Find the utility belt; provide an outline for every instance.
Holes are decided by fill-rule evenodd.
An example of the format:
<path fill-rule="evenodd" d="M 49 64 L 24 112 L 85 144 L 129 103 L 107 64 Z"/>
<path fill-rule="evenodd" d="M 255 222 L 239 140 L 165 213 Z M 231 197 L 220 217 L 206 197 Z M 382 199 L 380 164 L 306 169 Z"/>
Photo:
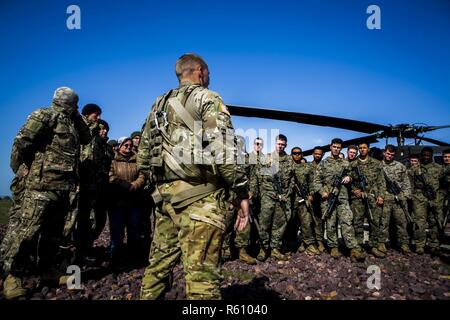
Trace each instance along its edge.
<path fill-rule="evenodd" d="M 211 183 L 207 183 L 196 185 L 191 184 L 181 180 L 179 180 L 172 182 L 167 183 L 177 183 L 177 188 L 181 191 L 173 193 L 165 193 L 160 192 L 161 185 L 155 187 L 152 197 L 156 205 L 160 205 L 163 201 L 171 204 L 174 209 L 180 209 L 189 205 L 201 199 L 218 190 L 219 188 L 215 185 Z"/>

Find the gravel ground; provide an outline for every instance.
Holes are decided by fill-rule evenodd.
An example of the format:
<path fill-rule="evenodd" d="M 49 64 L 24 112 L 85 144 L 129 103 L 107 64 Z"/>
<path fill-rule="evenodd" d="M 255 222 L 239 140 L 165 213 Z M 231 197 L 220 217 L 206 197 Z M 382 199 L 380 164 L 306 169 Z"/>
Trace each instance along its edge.
<path fill-rule="evenodd" d="M 310 257 L 303 254 L 289 254 L 289 261 L 280 262 L 269 258 L 266 262 L 251 266 L 244 264 L 237 260 L 225 262 L 223 266 L 223 277 L 221 288 L 224 299 L 259 300 L 263 299 L 286 300 L 390 299 L 394 300 L 415 299 L 433 300 L 438 299 L 450 299 L 450 265 L 437 258 L 432 258 L 428 255 L 419 256 L 415 255 L 405 256 L 390 249 L 387 259 L 375 259 L 369 255 L 364 263 L 355 263 L 346 258 L 335 260 L 328 255 Z M 82 289 L 78 291 L 69 291 L 66 286 L 56 287 L 48 287 L 41 284 L 38 276 L 25 277 L 25 285 L 33 289 L 28 299 L 63 299 L 76 300 L 80 299 L 131 300 L 138 299 L 144 268 L 124 270 L 120 272 L 112 272 L 107 269 L 106 254 L 109 241 L 108 231 L 105 230 L 96 244 L 100 259 L 97 266 L 86 268 L 82 275 Z M 185 299 L 183 272 L 180 265 L 174 269 L 173 287 L 166 295 L 166 299 Z M 368 277 L 367 268 L 372 265 L 379 266 L 381 273 L 381 290 L 367 288 Z M 6 226 L 0 224 L 0 239 L 2 239 Z M 3 279 L 0 279 L 0 289 L 3 289 Z"/>

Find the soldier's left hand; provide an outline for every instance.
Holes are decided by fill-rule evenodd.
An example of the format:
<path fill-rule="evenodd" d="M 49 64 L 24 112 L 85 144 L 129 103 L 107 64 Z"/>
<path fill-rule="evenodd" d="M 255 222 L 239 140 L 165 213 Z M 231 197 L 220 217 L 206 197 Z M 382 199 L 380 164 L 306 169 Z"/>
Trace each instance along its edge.
<path fill-rule="evenodd" d="M 379 206 L 382 206 L 384 202 L 384 199 L 382 197 L 378 196 L 376 200 L 376 204 Z"/>

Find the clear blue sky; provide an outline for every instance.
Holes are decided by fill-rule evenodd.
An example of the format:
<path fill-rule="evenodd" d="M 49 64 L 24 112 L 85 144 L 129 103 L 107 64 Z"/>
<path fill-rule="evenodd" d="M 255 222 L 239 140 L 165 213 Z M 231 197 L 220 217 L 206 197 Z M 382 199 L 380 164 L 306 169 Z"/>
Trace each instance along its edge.
<path fill-rule="evenodd" d="M 0 195 L 9 194 L 9 184 L 13 175 L 8 163 L 14 137 L 30 113 L 37 108 L 49 105 L 54 88 L 65 85 L 73 88 L 80 94 L 80 107 L 91 102 L 101 105 L 104 111 L 102 116 L 111 125 L 110 138 L 118 138 L 140 128 L 155 98 L 163 92 L 177 85 L 174 69 L 175 60 L 184 52 L 196 52 L 207 60 L 211 73 L 211 89 L 219 92 L 226 103 L 266 107 L 349 118 L 385 124 L 407 123 L 450 124 L 450 1 L 382 1 L 378 0 L 312 1 L 96 1 L 1 0 L 0 5 L 0 102 L 1 118 Z M 288 136 L 288 149 L 296 145 L 306 148 L 325 143 L 337 135 L 345 139 L 361 136 L 357 132 L 272 121 L 235 117 L 234 126 L 240 128 L 277 128 Z M 66 7 L 76 3 L 81 9 L 81 30 L 67 30 L 66 25 Z M 366 9 L 372 3 L 381 7 L 381 30 L 367 30 L 366 25 Z M 429 137 L 450 141 L 450 129 L 429 133 Z"/>

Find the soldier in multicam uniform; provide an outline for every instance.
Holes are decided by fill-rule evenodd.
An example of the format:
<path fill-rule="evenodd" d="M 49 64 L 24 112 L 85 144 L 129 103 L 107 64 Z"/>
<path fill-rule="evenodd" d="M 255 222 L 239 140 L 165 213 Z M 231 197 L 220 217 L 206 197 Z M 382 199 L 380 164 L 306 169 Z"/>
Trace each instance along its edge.
<path fill-rule="evenodd" d="M 411 252 L 408 245 L 409 241 L 407 230 L 407 221 L 405 213 L 406 206 L 406 201 L 411 198 L 411 186 L 406 167 L 402 164 L 394 159 L 397 148 L 392 145 L 386 145 L 384 152 L 384 159 L 382 162 L 383 172 L 390 180 L 398 185 L 401 190 L 400 194 L 396 199 L 394 194 L 388 189 L 388 181 L 386 181 L 386 193 L 384 198 L 382 220 L 380 234 L 380 243 L 377 249 L 385 254 L 387 251 L 385 243 L 389 235 L 389 228 L 391 216 L 393 216 L 397 234 L 397 239 L 400 245 L 400 249 L 403 254 L 408 254 Z"/>
<path fill-rule="evenodd" d="M 337 235 L 338 221 L 341 226 L 342 234 L 345 244 L 351 251 L 351 259 L 359 261 L 364 260 L 364 255 L 356 240 L 353 225 L 353 215 L 349 205 L 349 200 L 347 187 L 351 181 L 350 172 L 342 178 L 342 184 L 338 193 L 338 198 L 336 206 L 330 216 L 326 217 L 326 230 L 328 246 L 331 248 L 331 256 L 336 259 L 342 255 L 338 248 L 338 239 Z M 330 151 L 332 155 L 320 163 L 314 178 L 313 188 L 315 192 L 320 192 L 322 197 L 322 211 L 326 212 L 328 208 L 328 198 L 333 190 L 333 180 L 344 170 L 350 170 L 350 163 L 339 157 L 343 142 L 340 138 L 336 138 L 331 141 Z"/>
<path fill-rule="evenodd" d="M 429 239 L 428 243 L 431 255 L 438 255 L 440 243 L 439 236 L 443 205 L 442 197 L 439 193 L 440 185 L 444 175 L 443 167 L 433 162 L 433 150 L 428 147 L 424 147 L 421 152 L 420 165 L 412 166 L 409 170 L 411 179 L 413 218 L 418 227 L 414 233 L 414 238 L 416 246 L 416 254 L 423 254 L 426 242 L 426 234 L 425 230 L 428 226 L 429 234 Z"/>
<path fill-rule="evenodd" d="M 442 224 L 443 228 L 442 233 L 445 229 L 449 217 L 450 211 L 450 149 L 445 149 L 442 154 L 443 162 L 443 176 L 440 182 L 440 187 L 438 196 L 442 198 L 440 200 L 443 205 L 443 209 Z"/>
<path fill-rule="evenodd" d="M 284 150 L 287 145 L 287 139 L 285 135 L 280 135 L 275 138 L 276 144 L 276 150 L 261 159 L 261 163 L 255 168 L 255 178 L 259 177 L 260 183 L 260 187 L 261 209 L 259 219 L 259 232 L 261 249 L 257 257 L 258 260 L 263 261 L 270 256 L 280 260 L 287 260 L 287 257 L 281 252 L 282 240 L 289 220 L 291 215 L 290 200 L 290 195 L 292 191 L 292 184 L 294 173 L 292 161 L 290 157 Z"/>
<path fill-rule="evenodd" d="M 321 253 L 316 246 L 316 240 L 313 231 L 313 223 L 312 219 L 314 214 L 312 206 L 313 197 L 310 193 L 312 186 L 314 175 L 314 169 L 309 165 L 301 161 L 302 157 L 302 150 L 298 147 L 294 147 L 291 151 L 291 155 L 293 162 L 294 171 L 297 179 L 296 183 L 303 185 L 304 190 L 308 193 L 306 200 L 299 195 L 299 191 L 292 193 L 292 204 L 293 214 L 297 215 L 300 223 L 301 237 L 302 239 L 299 252 L 305 252 L 309 255 L 317 255 Z M 296 186 L 301 188 L 302 186 Z"/>
<path fill-rule="evenodd" d="M 324 227 L 322 219 L 321 220 L 322 214 L 322 207 L 321 205 L 322 201 L 321 196 L 319 192 L 314 192 L 312 187 L 311 191 L 313 191 L 313 202 L 312 202 L 314 213 L 313 220 L 314 236 L 318 245 L 318 250 L 322 253 L 327 252 L 324 244 Z M 314 174 L 316 174 L 319 163 L 321 162 L 324 155 L 324 152 L 321 146 L 316 146 L 313 150 L 313 160 L 310 165 L 313 170 Z"/>
<path fill-rule="evenodd" d="M 159 299 L 169 289 L 172 270 L 181 259 L 183 263 L 186 280 L 186 294 L 188 299 L 221 299 L 220 286 L 221 275 L 219 266 L 223 232 L 226 228 L 224 223 L 229 205 L 228 198 L 228 188 L 236 195 L 234 206 L 239 212 L 235 225 L 239 231 L 244 228 L 248 220 L 248 181 L 242 167 L 235 164 L 236 141 L 229 112 L 218 94 L 208 89 L 209 81 L 209 73 L 208 66 L 202 58 L 194 54 L 184 54 L 176 63 L 176 73 L 181 86 L 158 97 L 148 117 L 143 131 L 137 160 L 139 169 L 156 182 L 155 191 L 152 195 L 156 204 L 156 227 L 151 249 L 150 260 L 142 281 L 141 299 Z M 207 148 L 214 148 L 208 157 Z M 209 141 L 202 141 L 205 136 Z M 200 150 L 202 146 L 207 150 Z"/>
<path fill-rule="evenodd" d="M 66 216 L 68 212 L 78 180 L 78 164 L 80 144 L 87 144 L 91 139 L 90 132 L 77 110 L 78 96 L 71 88 L 61 87 L 55 91 L 51 107 L 39 109 L 31 114 L 26 123 L 20 130 L 14 142 L 11 158 L 11 167 L 16 174 L 21 166 L 25 166 L 26 181 L 24 194 L 21 200 L 17 225 L 8 229 L 6 239 L 15 239 L 8 242 L 10 247 L 3 249 L 4 271 L 8 275 L 4 283 L 4 294 L 6 298 L 10 299 L 25 295 L 27 291 L 22 286 L 21 278 L 23 274 L 24 260 L 29 246 L 39 234 L 39 257 L 41 269 L 49 275 L 58 274 L 56 258 Z"/>
<path fill-rule="evenodd" d="M 353 215 L 353 221 L 356 240 L 361 247 L 364 239 L 364 230 L 363 225 L 365 216 L 369 217 L 368 219 L 370 228 L 369 237 L 369 244 L 371 252 L 375 257 L 384 258 L 385 254 L 377 249 L 379 244 L 384 242 L 379 239 L 380 235 L 380 227 L 382 216 L 382 207 L 386 190 L 385 181 L 381 162 L 369 156 L 369 143 L 359 143 L 359 155 L 355 161 L 351 162 L 351 166 L 353 170 L 353 180 L 351 190 L 350 204 Z M 371 221 L 368 209 L 364 202 L 364 198 L 367 198 L 373 219 Z M 365 178 L 365 195 L 361 187 L 361 178 Z M 358 173 L 358 167 L 362 176 L 360 177 Z"/>

